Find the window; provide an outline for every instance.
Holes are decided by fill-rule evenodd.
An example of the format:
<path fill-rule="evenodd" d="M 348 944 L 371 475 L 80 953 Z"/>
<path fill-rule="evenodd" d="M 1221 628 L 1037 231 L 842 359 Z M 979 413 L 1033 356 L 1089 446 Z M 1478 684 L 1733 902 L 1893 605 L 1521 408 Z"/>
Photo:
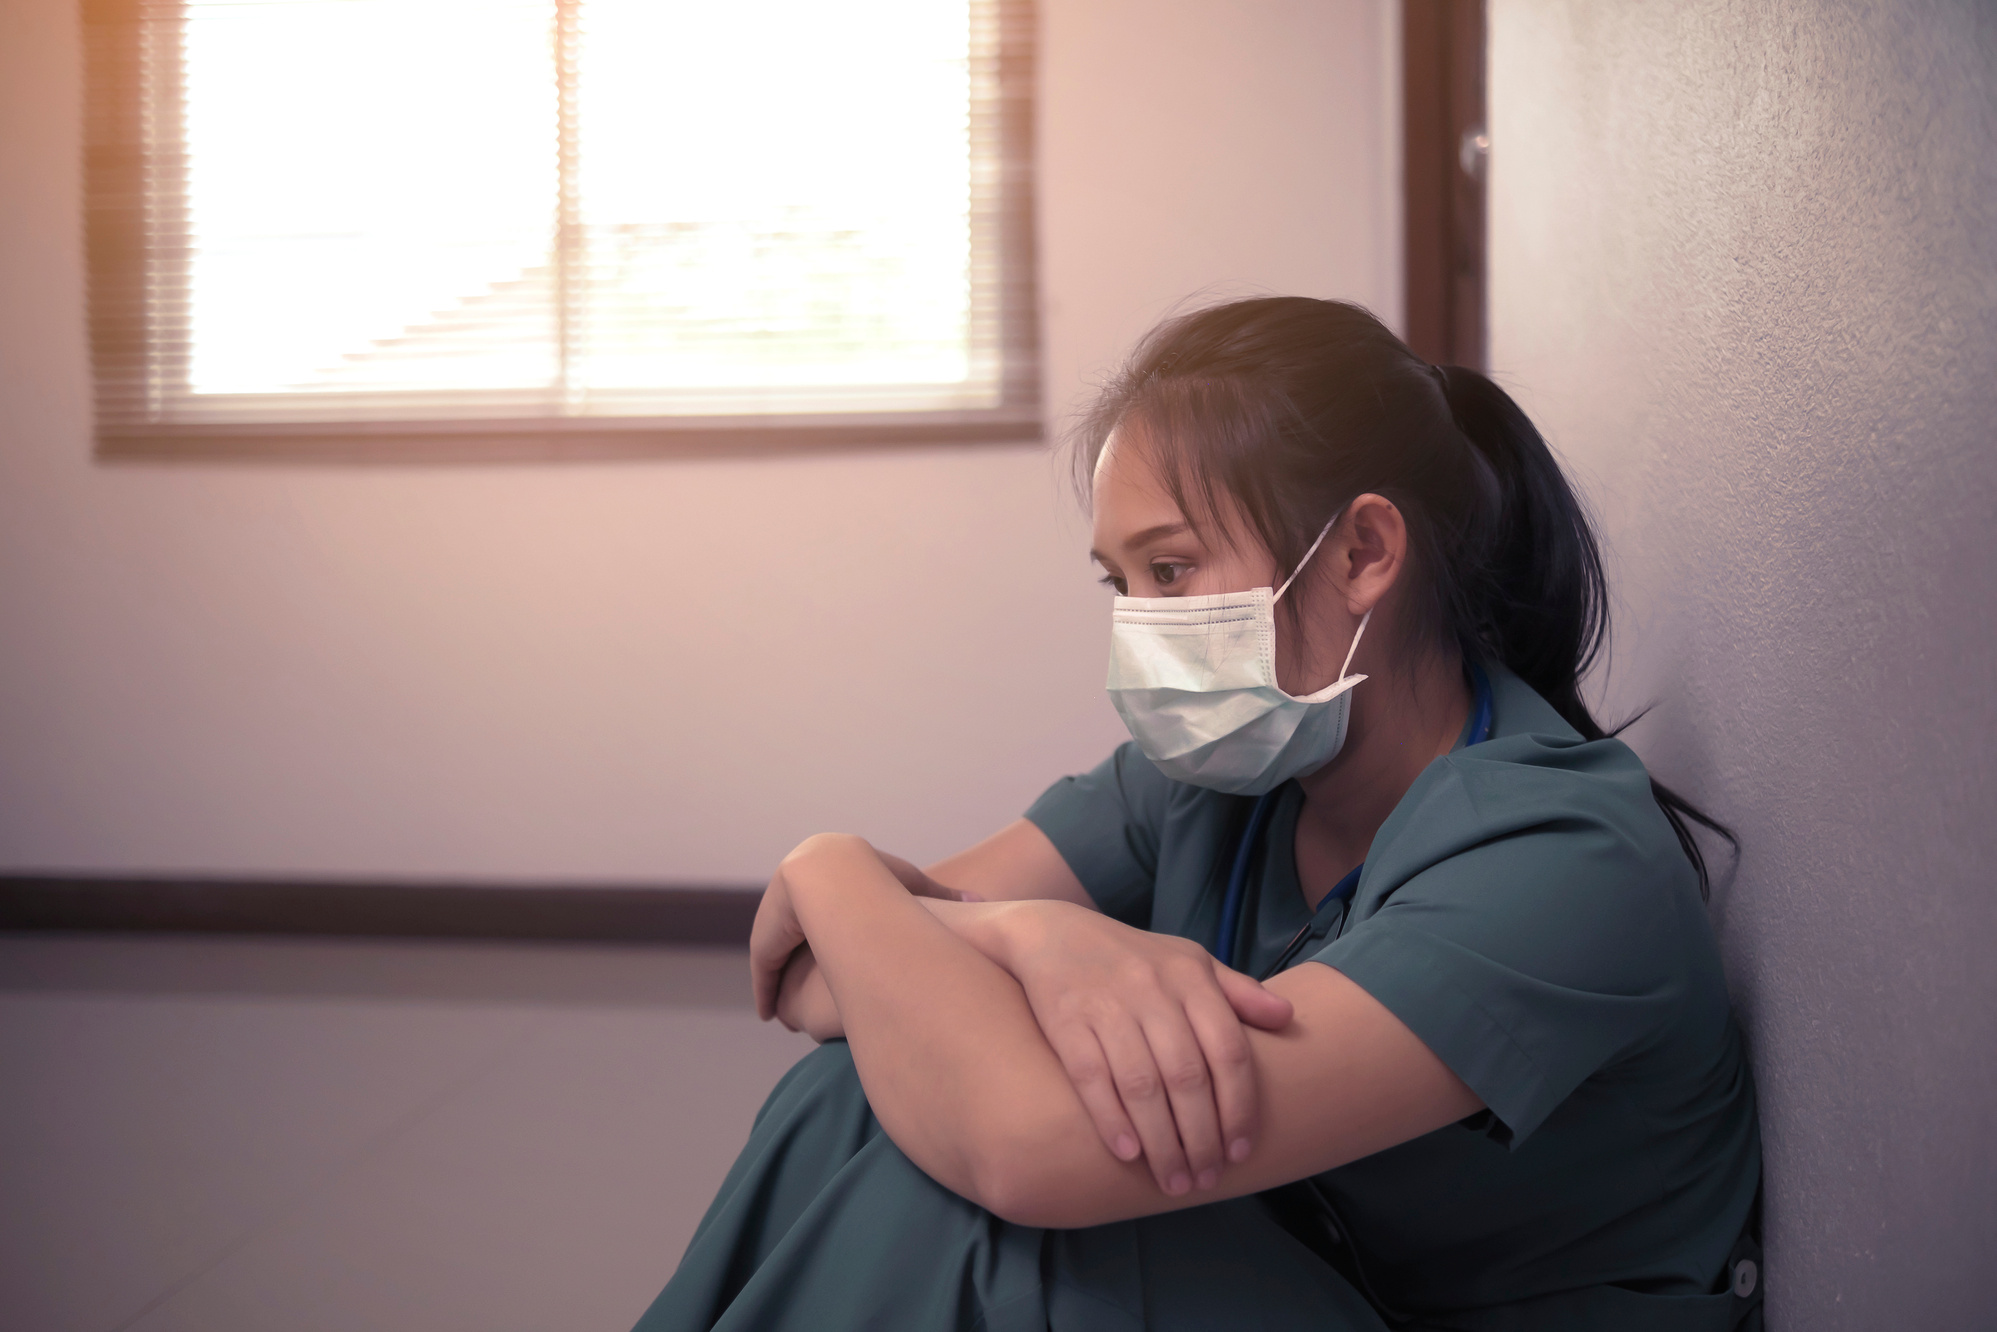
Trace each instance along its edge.
<path fill-rule="evenodd" d="M 362 457 L 553 456 L 1039 437 L 1030 193 L 1030 15 L 1024 0 L 137 0 L 85 0 L 90 63 L 86 179 L 99 449 L 102 454 Z"/>

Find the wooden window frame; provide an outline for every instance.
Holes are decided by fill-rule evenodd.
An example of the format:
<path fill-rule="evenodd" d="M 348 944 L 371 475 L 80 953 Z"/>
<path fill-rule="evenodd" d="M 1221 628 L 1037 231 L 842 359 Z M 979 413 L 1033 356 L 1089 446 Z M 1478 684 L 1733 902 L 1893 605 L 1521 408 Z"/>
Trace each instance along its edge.
<path fill-rule="evenodd" d="M 995 0 L 999 45 L 998 78 L 999 207 L 995 210 L 999 339 L 1002 359 L 998 407 L 972 410 L 704 416 L 570 417 L 189 424 L 145 419 L 168 377 L 186 378 L 186 340 L 159 336 L 152 312 L 169 303 L 183 307 L 188 273 L 158 262 L 148 236 L 187 224 L 184 197 L 171 185 L 186 171 L 184 155 L 149 151 L 149 143 L 181 143 L 180 133 L 158 134 L 162 119 L 182 115 L 178 26 L 142 22 L 158 0 L 82 0 L 87 89 L 84 158 L 86 254 L 97 421 L 95 452 L 99 460 L 248 460 L 389 463 L 733 456 L 950 444 L 1034 443 L 1043 438 L 1035 243 L 1033 104 L 1036 17 L 1032 0 Z M 570 12 L 577 0 L 554 0 Z"/>

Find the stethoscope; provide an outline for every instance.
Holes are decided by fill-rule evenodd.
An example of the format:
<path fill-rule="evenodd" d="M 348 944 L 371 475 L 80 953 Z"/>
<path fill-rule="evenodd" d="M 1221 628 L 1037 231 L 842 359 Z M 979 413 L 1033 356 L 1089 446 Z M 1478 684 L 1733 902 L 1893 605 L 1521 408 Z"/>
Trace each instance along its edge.
<path fill-rule="evenodd" d="M 1246 904 L 1247 878 L 1253 852 L 1282 793 L 1281 787 L 1257 798 L 1235 848 L 1226 893 L 1223 900 L 1216 957 L 1233 966 Z M 1257 979 L 1266 979 L 1287 967 L 1308 944 L 1341 926 L 1364 869 L 1363 862 L 1344 876 L 1318 905 L 1311 918 L 1295 934 L 1276 959 Z M 1485 742 L 1490 736 L 1493 711 L 1491 686 L 1484 670 L 1473 659 L 1469 664 L 1476 696 L 1466 746 Z"/>

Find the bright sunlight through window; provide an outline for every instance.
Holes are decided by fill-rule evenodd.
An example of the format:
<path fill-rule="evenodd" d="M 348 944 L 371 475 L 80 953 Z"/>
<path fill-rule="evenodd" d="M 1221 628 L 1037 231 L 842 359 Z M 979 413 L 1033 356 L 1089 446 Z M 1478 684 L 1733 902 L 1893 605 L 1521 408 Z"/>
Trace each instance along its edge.
<path fill-rule="evenodd" d="M 144 371 L 113 407 L 130 424 L 702 417 L 992 411 L 1018 399 L 1018 254 L 1007 256 L 1007 197 L 997 0 L 195 0 L 151 7 L 139 45 L 136 133 L 145 146 Z"/>

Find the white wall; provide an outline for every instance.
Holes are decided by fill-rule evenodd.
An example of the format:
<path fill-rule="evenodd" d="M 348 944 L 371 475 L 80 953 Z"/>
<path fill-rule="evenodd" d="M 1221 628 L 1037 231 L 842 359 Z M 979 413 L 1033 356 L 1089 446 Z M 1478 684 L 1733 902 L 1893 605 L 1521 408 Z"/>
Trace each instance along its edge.
<path fill-rule="evenodd" d="M 919 858 L 946 853 L 1013 817 L 1052 777 L 1094 763 L 1122 734 L 1100 694 L 1107 607 L 1084 562 L 1084 527 L 1046 450 L 1022 447 L 863 453 L 812 459 L 435 468 L 96 464 L 91 457 L 80 221 L 78 17 L 64 0 L 0 2 L 0 867 L 755 882 L 794 840 L 824 827 L 858 831 Z M 1170 304 L 1195 292 L 1276 291 L 1355 298 L 1397 318 L 1391 0 L 1048 0 L 1043 5 L 1041 239 L 1048 401 L 1057 414 Z"/>
<path fill-rule="evenodd" d="M 1491 14 L 1493 347 L 1500 374 L 1589 483 L 1611 546 L 1620 617 L 1606 712 L 1658 706 L 1631 734 L 1658 774 L 1738 826 L 1746 851 L 1737 878 L 1714 899 L 1731 973 L 1756 1058 L 1767 1153 L 1769 1327 L 1777 1330 L 1990 1328 L 1997 1302 L 1989 1256 L 1997 1231 L 1997 790 L 1991 758 L 1997 726 L 1997 537 L 1997 9 L 1982 1 L 1702 0 L 1606 5 L 1580 0 L 1495 0 Z"/>

